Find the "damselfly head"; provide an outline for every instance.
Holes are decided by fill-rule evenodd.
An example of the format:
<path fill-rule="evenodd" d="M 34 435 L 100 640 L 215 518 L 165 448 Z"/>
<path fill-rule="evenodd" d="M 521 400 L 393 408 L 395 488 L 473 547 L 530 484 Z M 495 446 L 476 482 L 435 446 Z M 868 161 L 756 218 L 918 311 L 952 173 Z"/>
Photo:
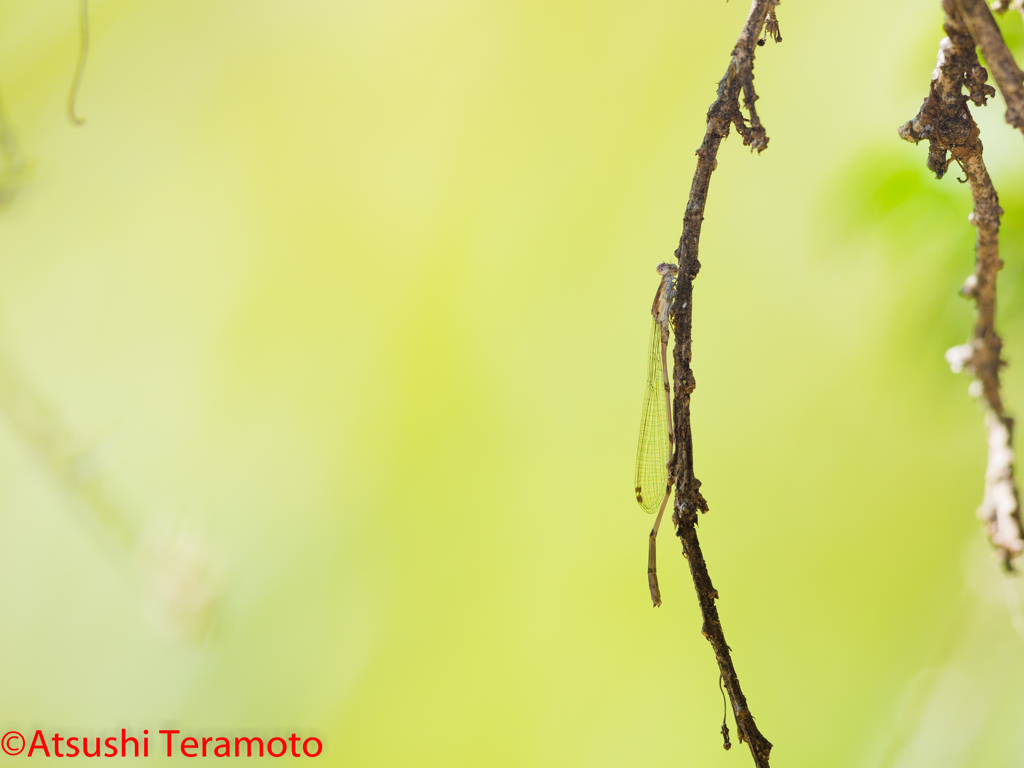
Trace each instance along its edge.
<path fill-rule="evenodd" d="M 657 266 L 657 273 L 663 277 L 667 275 L 676 275 L 678 271 L 677 265 L 669 263 L 662 263 Z"/>

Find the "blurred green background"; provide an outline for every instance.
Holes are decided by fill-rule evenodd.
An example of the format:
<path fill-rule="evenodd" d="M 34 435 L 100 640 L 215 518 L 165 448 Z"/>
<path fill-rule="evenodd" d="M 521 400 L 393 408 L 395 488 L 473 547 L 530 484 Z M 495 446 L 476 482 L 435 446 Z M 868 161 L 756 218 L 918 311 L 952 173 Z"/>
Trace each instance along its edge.
<path fill-rule="evenodd" d="M 323 762 L 340 766 L 750 766 L 746 746 L 721 750 L 718 675 L 677 542 L 663 533 L 659 566 L 665 606 L 652 610 L 645 577 L 648 526 L 631 495 L 655 267 L 674 251 L 707 109 L 747 11 L 747 3 L 577 0 L 310 2 L 92 0 L 90 53 L 77 106 L 87 125 L 70 127 L 65 109 L 78 51 L 77 3 L 20 0 L 0 6 L 0 97 L 25 162 L 20 188 L 0 217 L 0 727 L 84 735 L 173 727 L 194 735 L 303 734 L 324 740 Z M 740 678 L 778 766 L 1003 766 L 1024 761 L 1024 645 L 1005 597 L 1021 600 L 1019 580 L 1005 588 L 975 521 L 986 457 L 981 415 L 942 353 L 968 337 L 973 309 L 955 293 L 973 266 L 969 189 L 925 171 L 926 148 L 900 143 L 895 129 L 921 106 L 941 36 L 939 2 L 866 0 L 850 6 L 787 2 L 778 9 L 785 43 L 758 48 L 759 111 L 772 140 L 763 156 L 751 156 L 734 135 L 723 146 L 708 205 L 695 298 L 695 464 L 711 509 L 699 528 Z M 1024 411 L 1024 153 L 997 100 L 977 113 L 991 171 L 1006 210 L 1000 324 L 1007 343 L 1006 401 Z M 1018 54 L 1024 47 L 1020 16 L 1002 21 Z"/>

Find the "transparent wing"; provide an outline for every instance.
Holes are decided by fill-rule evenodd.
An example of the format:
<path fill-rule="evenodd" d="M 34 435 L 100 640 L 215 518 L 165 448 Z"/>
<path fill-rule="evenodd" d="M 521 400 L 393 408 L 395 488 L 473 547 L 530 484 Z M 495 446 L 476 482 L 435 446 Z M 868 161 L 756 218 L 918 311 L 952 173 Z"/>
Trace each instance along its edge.
<path fill-rule="evenodd" d="M 671 457 L 665 383 L 663 369 L 661 343 L 661 327 L 654 318 L 649 348 L 647 377 L 636 462 L 635 487 L 637 501 L 644 512 L 651 513 L 659 509 L 665 494 L 668 478 L 667 463 Z"/>

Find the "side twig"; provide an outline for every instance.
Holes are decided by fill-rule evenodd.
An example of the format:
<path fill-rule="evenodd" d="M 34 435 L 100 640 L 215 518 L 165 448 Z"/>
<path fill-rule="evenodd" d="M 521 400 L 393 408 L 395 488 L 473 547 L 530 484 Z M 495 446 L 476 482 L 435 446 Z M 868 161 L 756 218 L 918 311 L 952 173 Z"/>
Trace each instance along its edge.
<path fill-rule="evenodd" d="M 79 56 L 67 106 L 69 121 L 76 126 L 80 126 L 85 123 L 85 119 L 78 116 L 76 110 L 78 94 L 81 84 L 89 48 L 88 5 L 88 0 L 80 0 L 79 20 L 80 24 L 80 37 Z"/>
<path fill-rule="evenodd" d="M 698 257 L 699 241 L 711 176 L 717 165 L 717 151 L 734 124 L 745 145 L 761 153 L 767 146 L 768 138 L 754 108 L 757 97 L 753 83 L 754 51 L 767 20 L 771 26 L 765 32 L 776 40 L 781 39 L 774 11 L 780 0 L 753 0 L 751 9 L 732 53 L 728 68 L 718 87 L 717 96 L 708 111 L 706 133 L 697 154 L 698 160 L 684 217 L 684 227 L 676 253 L 679 264 L 677 292 L 672 310 L 672 321 L 676 336 L 674 352 L 674 427 L 677 447 L 673 474 L 676 479 L 675 506 L 673 520 L 689 565 L 703 619 L 702 632 L 712 645 L 724 685 L 731 702 L 740 740 L 748 744 L 756 766 L 767 767 L 772 744 L 759 732 L 739 683 L 715 604 L 718 594 L 712 584 L 696 532 L 699 513 L 708 511 L 708 504 L 700 492 L 701 483 L 694 474 L 690 400 L 696 384 L 692 368 L 692 310 L 693 282 L 700 268 Z M 740 109 L 739 96 L 741 89 L 750 118 L 746 119 Z"/>
<path fill-rule="evenodd" d="M 956 0 L 955 5 L 967 33 L 973 40 L 970 46 L 973 52 L 974 42 L 980 49 L 1007 104 L 1006 122 L 1024 133 L 1024 73 L 1020 70 L 1006 44 L 985 0 Z M 1012 5 L 1005 4 L 996 9 L 1004 11 Z M 1021 6 L 1018 0 L 1013 6 L 1020 10 Z"/>
<path fill-rule="evenodd" d="M 899 129 L 900 138 L 916 143 L 924 139 L 930 142 L 928 166 L 940 179 L 954 159 L 962 168 L 971 189 L 975 209 L 968 218 L 977 231 L 975 270 L 962 287 L 961 294 L 976 301 L 975 329 L 971 342 L 949 350 L 946 357 L 955 373 L 965 369 L 977 378 L 969 391 L 983 400 L 986 409 L 985 422 L 988 432 L 988 460 L 983 501 L 977 512 L 992 544 L 996 547 L 1005 568 L 1012 571 L 1012 560 L 1024 550 L 1024 538 L 1019 510 L 1019 495 L 1014 476 L 1012 444 L 1013 420 L 1005 413 L 1000 391 L 999 370 L 1006 364 L 1001 358 L 1002 340 L 995 331 L 996 277 L 1001 266 L 998 237 L 1002 209 L 984 161 L 980 132 L 967 105 L 968 100 L 981 107 L 996 91 L 986 83 L 987 73 L 976 57 L 975 44 L 965 17 L 958 10 L 963 0 L 942 0 L 946 16 L 944 28 L 948 36 L 941 41 L 929 94 L 917 116 Z"/>
<path fill-rule="evenodd" d="M 15 135 L 8 120 L 0 99 L 0 208 L 13 200 L 19 189 L 26 180 L 30 171 L 22 155 Z"/>

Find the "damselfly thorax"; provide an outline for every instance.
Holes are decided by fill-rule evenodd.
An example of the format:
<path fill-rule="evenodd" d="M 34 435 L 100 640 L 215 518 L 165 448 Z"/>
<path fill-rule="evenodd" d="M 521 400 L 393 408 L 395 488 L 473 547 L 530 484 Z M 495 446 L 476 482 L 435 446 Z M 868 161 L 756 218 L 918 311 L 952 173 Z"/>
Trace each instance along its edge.
<path fill-rule="evenodd" d="M 675 296 L 678 266 L 668 263 L 663 263 L 657 266 L 657 273 L 662 276 L 662 280 L 657 290 L 651 312 L 655 321 L 661 328 L 661 339 L 663 343 L 667 344 L 669 336 L 670 326 L 669 314 L 672 302 Z"/>

